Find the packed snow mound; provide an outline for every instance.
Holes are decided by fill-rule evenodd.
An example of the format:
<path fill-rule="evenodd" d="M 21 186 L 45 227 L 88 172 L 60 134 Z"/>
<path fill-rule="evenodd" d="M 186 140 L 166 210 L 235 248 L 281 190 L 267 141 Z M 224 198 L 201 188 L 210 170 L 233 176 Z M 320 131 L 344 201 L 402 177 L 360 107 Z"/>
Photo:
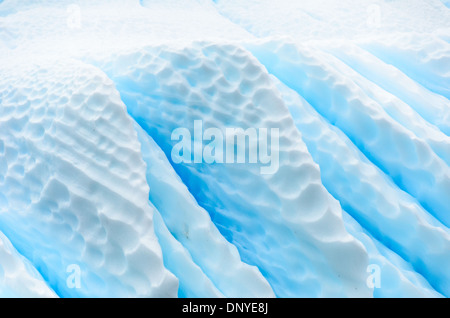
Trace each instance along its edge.
<path fill-rule="evenodd" d="M 0 0 L 0 297 L 432 297 L 450 297 L 450 89 L 450 10 L 446 1 L 375 0 L 363 5 L 359 0 L 255 1 L 213 0 L 35 1 Z"/>

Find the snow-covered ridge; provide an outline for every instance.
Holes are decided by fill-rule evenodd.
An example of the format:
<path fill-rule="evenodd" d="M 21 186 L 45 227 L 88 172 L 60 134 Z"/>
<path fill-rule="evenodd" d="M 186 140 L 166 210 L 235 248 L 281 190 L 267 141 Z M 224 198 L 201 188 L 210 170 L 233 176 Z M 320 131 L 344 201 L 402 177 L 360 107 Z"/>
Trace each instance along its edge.
<path fill-rule="evenodd" d="M 6 1 L 0 2 L 0 296 L 81 297 L 450 297 L 450 90 L 450 11 L 444 1 L 374 1 L 364 6 L 358 1 L 236 1 L 232 0 L 110 1 Z M 173 162 L 173 131 L 180 127 L 194 133 L 196 120 L 206 129 L 277 129 L 277 165 L 272 174 L 261 174 L 263 163 Z"/>

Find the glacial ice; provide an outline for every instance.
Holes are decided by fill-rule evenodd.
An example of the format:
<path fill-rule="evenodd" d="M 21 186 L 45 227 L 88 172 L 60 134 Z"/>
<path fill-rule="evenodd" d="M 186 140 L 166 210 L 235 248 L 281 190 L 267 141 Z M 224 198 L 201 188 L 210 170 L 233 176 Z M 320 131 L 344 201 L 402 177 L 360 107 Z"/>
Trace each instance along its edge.
<path fill-rule="evenodd" d="M 0 228 L 18 251 L 32 263 L 54 291 L 60 296 L 176 296 L 177 280 L 163 265 L 161 249 L 153 231 L 152 210 L 148 203 L 148 186 L 145 179 L 145 166 L 133 122 L 127 115 L 125 108 L 112 82 L 102 73 L 91 66 L 73 60 L 50 65 L 40 64 L 39 68 L 31 67 L 19 72 L 19 66 L 10 65 L 14 72 L 9 72 L 0 79 L 2 106 L 0 110 L 1 124 L 2 155 L 1 159 L 2 173 L 0 188 L 3 198 L 0 213 Z M 67 271 L 71 265 L 79 266 L 81 274 L 81 288 L 71 288 L 67 283 L 68 276 Z"/>
<path fill-rule="evenodd" d="M 183 277 L 192 281 L 186 288 L 183 294 L 192 297 L 211 297 L 219 295 L 229 297 L 274 297 L 273 290 L 257 269 L 246 264 L 241 261 L 236 247 L 228 242 L 219 232 L 204 209 L 199 206 L 192 195 L 172 167 L 163 152 L 150 136 L 136 123 L 136 129 L 142 149 L 142 156 L 147 165 L 147 180 L 150 187 L 150 201 L 162 212 L 157 215 L 158 225 L 156 229 L 160 241 L 164 231 L 166 236 L 172 234 L 176 238 L 172 238 L 173 244 L 180 244 L 179 249 L 187 249 L 185 253 L 194 260 L 193 266 L 200 265 L 199 276 L 203 269 L 206 281 L 211 280 L 214 284 L 207 282 L 201 283 L 199 278 L 184 266 L 180 268 L 178 264 L 186 264 L 191 263 L 186 261 L 173 261 L 174 265 L 167 267 L 173 272 L 179 270 L 178 276 L 181 285 Z M 208 290 L 195 294 L 190 294 L 194 289 L 203 285 L 208 286 Z M 166 225 L 170 229 L 170 233 L 164 229 Z M 214 275 L 214 273 L 222 273 L 222 275 Z M 220 292 L 213 287 L 220 288 Z M 172 194 L 170 196 L 164 195 L 168 193 Z M 237 281 L 240 286 L 236 288 Z M 180 286 L 181 291 L 185 286 Z"/>
<path fill-rule="evenodd" d="M 299 95 L 274 78 L 293 117 L 312 156 L 321 168 L 322 181 L 332 195 L 339 198 L 343 209 L 347 211 L 375 237 L 388 246 L 396 246 L 395 251 L 417 268 L 417 271 L 431 280 L 439 282 L 437 278 L 450 275 L 447 269 L 450 264 L 448 254 L 434 253 L 435 245 L 447 246 L 450 241 L 450 233 L 448 228 L 427 213 L 413 197 L 399 189 L 380 169 L 369 161 L 350 140 L 347 136 L 330 124 L 317 113 L 312 106 Z M 435 288 L 447 292 L 448 285 L 443 285 Z M 357 231 L 353 223 L 359 223 L 348 221 L 349 225 Z M 408 228 L 402 230 L 402 224 L 408 224 Z"/>
<path fill-rule="evenodd" d="M 375 0 L 364 5 L 358 0 L 248 1 L 225 0 L 31 1 L 0 0 L 0 297 L 450 297 L 450 8 L 447 0 Z M 224 131 L 228 128 L 255 129 L 279 129 L 279 147 L 269 146 L 279 153 L 272 174 L 260 173 L 267 163 L 174 162 L 172 132 L 179 127 L 194 133 L 196 120 L 204 127 Z M 192 157 L 203 154 L 193 139 Z M 368 283 L 379 273 L 378 282 Z"/>
<path fill-rule="evenodd" d="M 0 232 L 0 297 L 26 297 L 30 298 L 35 297 L 44 297 L 51 298 L 56 297 L 56 295 L 47 284 L 39 273 L 28 260 L 18 253 L 18 252 L 4 234 Z"/>

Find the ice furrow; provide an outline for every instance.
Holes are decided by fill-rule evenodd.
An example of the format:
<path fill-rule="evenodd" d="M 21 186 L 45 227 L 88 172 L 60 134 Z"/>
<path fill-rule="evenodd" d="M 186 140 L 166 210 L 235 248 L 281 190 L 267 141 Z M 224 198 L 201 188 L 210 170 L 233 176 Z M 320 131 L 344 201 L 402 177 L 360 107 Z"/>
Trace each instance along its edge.
<path fill-rule="evenodd" d="M 446 0 L 339 0 L 125 0 L 0 0 L 0 296 L 70 297 L 450 297 L 450 98 L 450 12 Z"/>
<path fill-rule="evenodd" d="M 382 107 L 390 117 L 413 133 L 419 138 L 425 141 L 440 158 L 450 167 L 450 137 L 439 130 L 436 126 L 432 125 L 426 121 L 407 104 L 395 96 L 387 92 L 366 78 L 358 74 L 354 70 L 331 56 L 328 62 L 345 76 L 352 79 L 368 96 Z M 436 109 L 435 112 L 439 114 L 442 121 L 446 122 L 445 118 L 450 116 L 450 103 L 441 106 L 439 113 Z M 373 62 L 368 65 L 378 65 Z"/>
<path fill-rule="evenodd" d="M 369 81 L 373 82 L 381 88 L 391 93 L 407 104 L 429 122 L 437 127 L 444 133 L 450 136 L 450 101 L 446 98 L 427 89 L 422 86 L 392 65 L 387 64 L 365 50 L 360 48 L 356 45 L 336 45 L 328 44 L 324 50 L 328 51 L 343 61 Z"/>
<path fill-rule="evenodd" d="M 70 61 L 51 62 L 44 60 L 37 65 L 9 65 L 14 71 L 2 69 L 8 75 L 0 79 L 0 86 L 2 105 L 0 109 L 0 135 L 3 150 L 0 159 L 6 167 L 6 172 L 0 182 L 0 190 L 4 198 L 0 214 L 0 228 L 16 247 L 38 270 L 52 289 L 60 296 L 71 297 L 116 297 L 135 296 L 172 297 L 177 295 L 178 280 L 164 267 L 161 249 L 154 233 L 151 208 L 148 203 L 148 187 L 145 177 L 145 164 L 142 160 L 140 146 L 132 121 L 111 81 L 98 69 L 80 62 Z M 94 152 L 85 149 L 86 142 L 95 139 L 100 140 L 103 136 L 109 136 L 108 152 L 100 147 Z M 59 120 L 76 129 L 76 122 L 83 122 L 83 127 L 93 127 L 88 135 L 82 133 L 82 127 L 75 136 L 71 129 L 55 129 Z M 104 156 L 111 158 L 109 162 L 97 161 L 103 151 Z M 109 125 L 99 125 L 103 120 L 108 121 Z M 87 109 L 78 109 L 81 103 Z M 118 172 L 121 182 L 116 182 Z"/>
<path fill-rule="evenodd" d="M 217 287 L 221 294 L 210 292 L 210 296 L 218 296 L 222 294 L 227 297 L 274 297 L 273 290 L 255 266 L 250 266 L 242 262 L 237 249 L 222 236 L 212 222 L 207 212 L 199 206 L 191 194 L 173 169 L 163 152 L 148 134 L 137 123 L 135 125 L 141 145 L 143 159 L 147 165 L 147 179 L 150 189 L 150 201 L 157 207 L 159 215 L 158 231 L 167 232 L 166 227 L 178 242 L 187 250 L 194 261 Z M 191 279 L 192 273 L 184 266 L 178 265 L 179 271 L 177 277 L 184 277 Z M 172 254 L 172 248 L 163 246 L 163 252 Z M 188 295 L 192 292 L 185 289 L 184 294 Z M 195 280 L 191 283 L 196 284 Z"/>
<path fill-rule="evenodd" d="M 411 263 L 413 267 L 433 284 L 435 288 L 445 295 L 450 293 L 449 287 L 450 275 L 443 264 L 450 266 L 450 232 L 447 227 L 439 222 L 428 214 L 413 197 L 402 191 L 381 171 L 368 160 L 364 156 L 343 133 L 323 119 L 302 97 L 275 78 L 274 78 L 286 104 L 313 158 L 320 165 L 322 182 L 328 190 L 355 219 L 359 220 L 361 225 L 382 243 Z M 398 230 L 404 224 L 408 224 L 407 234 L 403 231 Z M 433 283 L 440 282 L 440 286 Z"/>

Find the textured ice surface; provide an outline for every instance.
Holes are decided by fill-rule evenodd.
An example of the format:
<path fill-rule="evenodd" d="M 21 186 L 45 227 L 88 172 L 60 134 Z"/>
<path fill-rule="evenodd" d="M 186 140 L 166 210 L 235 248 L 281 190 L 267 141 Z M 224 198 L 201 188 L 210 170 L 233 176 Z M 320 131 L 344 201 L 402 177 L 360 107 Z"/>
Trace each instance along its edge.
<path fill-rule="evenodd" d="M 61 297 L 109 296 L 122 297 L 331 297 L 450 297 L 450 26 L 449 1 L 431 0 L 375 0 L 365 3 L 358 0 L 248 1 L 225 0 L 31 1 L 0 0 L 0 296 Z M 174 129 L 184 128 L 193 133 L 195 120 L 201 120 L 203 129 L 256 128 L 279 129 L 279 156 L 272 174 L 261 174 L 264 163 L 174 163 L 172 156 Z M 369 283 L 373 269 L 380 280 L 374 285 Z M 80 287 L 72 284 L 78 268 Z"/>
<path fill-rule="evenodd" d="M 275 174 L 267 176 L 261 175 L 259 166 L 254 164 L 215 165 L 199 164 L 173 165 L 200 204 L 207 209 L 216 225 L 226 238 L 236 245 L 245 261 L 260 268 L 278 296 L 298 296 L 307 291 L 310 295 L 320 296 L 365 294 L 364 277 L 366 259 L 362 247 L 344 231 L 339 206 L 321 184 L 317 167 L 310 157 L 290 116 L 265 70 L 247 51 L 232 45 L 198 44 L 192 47 L 177 50 L 172 48 L 150 48 L 134 53 L 132 58 L 128 55 L 117 57 L 114 62 L 101 66 L 115 82 L 130 113 L 169 156 L 174 142 L 170 140 L 171 131 L 179 126 L 193 130 L 193 119 L 202 119 L 204 126 L 223 129 L 227 126 L 247 128 L 256 125 L 260 127 L 280 127 L 280 168 Z M 328 277 L 325 285 L 313 277 Z M 292 244 L 296 239 L 303 243 Z"/>
<path fill-rule="evenodd" d="M 412 266 L 403 259 L 379 242 L 368 233 L 348 214 L 344 211 L 343 215 L 348 231 L 364 244 L 368 252 L 371 265 L 378 265 L 381 269 L 380 282 L 384 281 L 384 286 L 378 288 L 374 288 L 374 297 L 406 297 L 410 298 L 425 297 L 443 297 L 437 293 L 421 275 L 416 272 Z"/>
<path fill-rule="evenodd" d="M 179 271 L 177 276 L 180 280 L 180 289 L 186 296 L 209 297 L 221 295 L 228 297 L 270 297 L 274 295 L 270 286 L 256 268 L 241 262 L 237 249 L 222 236 L 212 222 L 207 212 L 199 206 L 192 195 L 173 169 L 163 152 L 150 136 L 136 124 L 136 128 L 142 147 L 142 155 L 147 165 L 147 180 L 150 187 L 150 200 L 161 212 L 163 219 L 158 213 L 156 234 L 169 235 L 168 231 L 164 229 L 166 223 L 171 232 L 176 237 L 171 240 L 181 246 L 177 249 L 186 249 L 185 253 L 194 260 L 189 262 L 196 262 L 204 272 L 204 276 L 208 277 L 221 292 L 210 290 L 210 282 L 200 283 L 200 279 L 196 277 L 201 274 L 195 274 L 180 264 L 187 261 L 175 260 L 167 267 L 174 272 Z M 205 285 L 209 287 L 205 290 L 196 294 L 191 294 L 194 289 Z M 182 277 L 192 281 L 186 287 L 182 286 Z M 169 250 L 176 250 L 174 247 Z M 220 276 L 215 273 L 222 273 Z"/>
<path fill-rule="evenodd" d="M 31 261 L 53 289 L 61 296 L 175 296 L 177 289 L 177 281 L 163 266 L 161 250 L 153 231 L 152 210 L 148 203 L 148 188 L 145 177 L 145 165 L 140 154 L 140 145 L 131 119 L 127 117 L 125 108 L 112 82 L 97 69 L 79 62 L 61 62 L 22 69 L 19 65 L 10 65 L 12 71 L 2 70 L 5 74 L 0 80 L 2 106 L 0 110 L 1 126 L 0 135 L 2 148 L 0 189 L 2 202 L 0 209 L 0 227 L 20 253 Z M 67 270 L 73 264 L 81 269 L 81 288 L 71 288 L 66 284 Z"/>
<path fill-rule="evenodd" d="M 402 125 L 388 114 L 385 109 L 351 78 L 340 72 L 328 62 L 326 54 L 320 54 L 309 48 L 291 43 L 273 41 L 251 46 L 251 50 L 269 70 L 273 74 L 300 94 L 334 125 L 344 132 L 365 154 L 384 171 L 391 176 L 398 186 L 412 194 L 433 214 L 446 225 L 450 225 L 450 206 L 447 201 L 450 196 L 450 169 L 448 164 L 436 154 L 427 142 Z M 449 146 L 444 140 L 443 158 L 448 158 Z"/>
<path fill-rule="evenodd" d="M 51 290 L 43 279 L 30 262 L 17 252 L 8 239 L 4 234 L 0 232 L 0 297 L 52 297 L 56 297 L 56 294 Z"/>
<path fill-rule="evenodd" d="M 449 280 L 450 253 L 444 253 L 438 248 L 436 253 L 436 246 L 448 246 L 450 242 L 450 233 L 447 228 L 426 212 L 414 198 L 402 191 L 378 168 L 370 162 L 346 136 L 320 116 L 301 96 L 274 78 L 295 121 L 312 156 L 321 168 L 322 181 L 332 195 L 339 198 L 342 205 L 346 210 L 378 239 L 411 263 L 416 270 L 430 279 L 437 282 L 436 288 L 449 293 L 448 285 L 441 283 Z M 402 230 L 403 224 L 408 224 L 408 227 Z M 439 277 L 448 277 L 443 282 Z M 390 290 L 391 296 L 396 293 Z"/>

